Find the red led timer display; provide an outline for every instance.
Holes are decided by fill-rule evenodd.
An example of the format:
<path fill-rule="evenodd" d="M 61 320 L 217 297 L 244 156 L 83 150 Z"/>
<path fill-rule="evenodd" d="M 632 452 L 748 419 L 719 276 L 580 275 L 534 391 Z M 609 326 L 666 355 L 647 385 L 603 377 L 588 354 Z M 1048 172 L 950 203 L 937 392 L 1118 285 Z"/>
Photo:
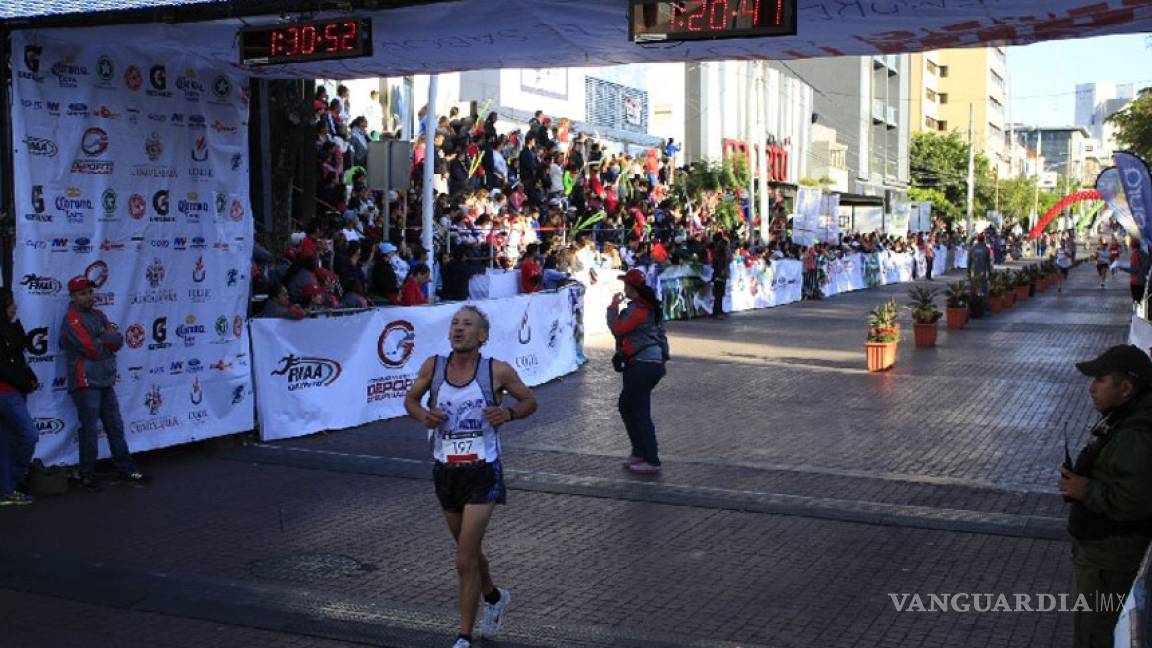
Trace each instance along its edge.
<path fill-rule="evenodd" d="M 796 31 L 796 0 L 630 0 L 630 32 L 634 42 L 693 40 L 729 38 L 749 38 L 794 35 Z"/>
<path fill-rule="evenodd" d="M 240 33 L 241 62 L 247 65 L 260 65 L 294 63 L 333 59 L 371 56 L 371 22 L 367 19 L 345 19 L 326 21 L 316 21 L 245 28 Z"/>

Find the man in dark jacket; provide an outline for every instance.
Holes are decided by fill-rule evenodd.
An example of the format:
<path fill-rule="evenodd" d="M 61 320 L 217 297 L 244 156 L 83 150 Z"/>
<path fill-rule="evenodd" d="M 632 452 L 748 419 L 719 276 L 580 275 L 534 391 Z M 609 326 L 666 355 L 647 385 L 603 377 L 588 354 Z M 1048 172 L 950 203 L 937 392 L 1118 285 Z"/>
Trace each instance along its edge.
<path fill-rule="evenodd" d="M 1070 505 L 1068 529 L 1073 539 L 1073 558 L 1077 593 L 1086 600 L 1090 610 L 1074 610 L 1074 648 L 1111 647 L 1122 600 L 1128 594 L 1152 536 L 1152 393 L 1152 359 L 1135 345 L 1121 345 L 1110 348 L 1094 360 L 1076 364 L 1077 368 L 1092 379 L 1089 390 L 1094 406 L 1103 415 L 1092 431 L 1093 439 L 1081 453 L 1072 467 L 1065 465 L 1060 468 L 1059 490 Z"/>
<path fill-rule="evenodd" d="M 139 472 L 128 448 L 119 406 L 114 387 L 117 376 L 115 353 L 123 346 L 123 336 L 102 311 L 94 308 L 94 287 L 85 276 L 76 276 L 68 282 L 71 303 L 63 321 L 60 345 L 66 356 L 68 389 L 76 406 L 81 426 L 79 433 L 79 466 L 82 486 L 91 491 L 101 490 L 95 474 L 98 451 L 98 437 L 97 422 L 101 423 L 121 480 L 127 483 L 142 485 L 150 480 Z"/>
<path fill-rule="evenodd" d="M 25 358 L 26 335 L 21 323 L 16 317 L 16 306 L 11 291 L 5 290 L 2 295 L 3 318 L 0 322 L 0 506 L 31 504 L 34 498 L 17 490 L 17 485 L 21 482 L 34 455 L 38 435 L 26 403 L 26 395 L 36 390 L 39 385 Z"/>
<path fill-rule="evenodd" d="M 712 318 L 717 319 L 725 319 L 724 308 L 724 301 L 729 270 L 730 259 L 727 241 L 722 232 L 715 232 L 711 247 L 711 265 L 713 272 L 712 282 L 713 286 L 713 309 Z"/>

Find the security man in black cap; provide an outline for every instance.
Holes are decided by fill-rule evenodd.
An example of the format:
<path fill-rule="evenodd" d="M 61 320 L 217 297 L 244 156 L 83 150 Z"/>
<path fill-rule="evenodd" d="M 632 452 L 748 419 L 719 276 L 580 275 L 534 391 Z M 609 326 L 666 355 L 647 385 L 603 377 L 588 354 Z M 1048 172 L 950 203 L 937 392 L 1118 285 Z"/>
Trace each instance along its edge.
<path fill-rule="evenodd" d="M 1152 358 L 1134 345 L 1119 345 L 1108 349 L 1096 359 L 1075 364 L 1078 370 L 1092 378 L 1088 392 L 1102 417 L 1092 430 L 1092 440 L 1082 451 L 1071 469 L 1066 465 L 1060 468 L 1059 491 L 1071 505 L 1068 529 L 1073 538 L 1073 561 L 1078 596 L 1083 594 L 1091 611 L 1074 610 L 1075 648 L 1111 647 L 1120 608 L 1118 603 L 1129 592 L 1152 535 Z"/>

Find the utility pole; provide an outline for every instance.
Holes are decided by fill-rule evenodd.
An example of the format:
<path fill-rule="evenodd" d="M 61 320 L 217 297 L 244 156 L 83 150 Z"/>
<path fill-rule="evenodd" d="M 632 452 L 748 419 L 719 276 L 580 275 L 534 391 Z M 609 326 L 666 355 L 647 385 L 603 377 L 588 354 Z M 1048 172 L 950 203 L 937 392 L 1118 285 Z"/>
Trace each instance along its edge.
<path fill-rule="evenodd" d="M 969 109 L 969 124 L 968 133 L 969 155 L 967 178 L 966 230 L 969 237 L 973 235 L 974 227 L 973 217 L 974 203 L 975 163 L 974 128 L 974 104 L 970 102 Z"/>
<path fill-rule="evenodd" d="M 755 74 L 756 70 L 754 61 L 746 61 L 745 122 L 745 139 L 748 149 L 748 155 L 746 166 L 748 175 L 747 200 L 748 209 L 747 228 L 747 239 L 750 246 L 754 241 L 755 231 L 753 226 L 755 219 L 755 191 L 756 147 L 758 143 L 754 136 L 754 123 L 756 108 L 756 83 Z"/>
<path fill-rule="evenodd" d="M 755 63 L 759 69 L 758 82 L 756 90 L 758 108 L 757 112 L 758 122 L 757 134 L 760 145 L 764 147 L 758 161 L 759 187 L 759 206 L 761 222 L 760 232 L 761 244 L 766 246 L 769 237 L 770 219 L 767 155 L 767 128 L 766 117 L 768 100 L 766 95 L 767 83 L 767 64 L 763 61 L 758 61 Z"/>
<path fill-rule="evenodd" d="M 1029 230 L 1035 225 L 1035 219 L 1038 218 L 1038 208 L 1039 186 L 1043 169 L 1042 158 L 1042 131 L 1037 130 L 1037 138 L 1036 161 L 1035 172 L 1036 180 L 1034 190 L 1034 203 L 1032 212 L 1029 219 Z"/>

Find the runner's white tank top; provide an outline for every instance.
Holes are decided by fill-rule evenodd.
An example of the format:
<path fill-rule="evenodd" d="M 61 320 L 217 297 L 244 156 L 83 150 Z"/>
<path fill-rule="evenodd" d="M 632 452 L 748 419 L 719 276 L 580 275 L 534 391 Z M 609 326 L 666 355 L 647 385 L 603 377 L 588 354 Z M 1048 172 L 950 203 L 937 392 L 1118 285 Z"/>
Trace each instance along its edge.
<path fill-rule="evenodd" d="M 480 461 L 494 462 L 499 459 L 500 445 L 497 431 L 491 426 L 484 415 L 486 400 L 475 376 L 467 385 L 458 387 L 445 380 L 439 389 L 434 407 L 446 412 L 445 422 L 437 429 L 429 430 L 435 460 L 444 463 L 460 463 Z"/>

